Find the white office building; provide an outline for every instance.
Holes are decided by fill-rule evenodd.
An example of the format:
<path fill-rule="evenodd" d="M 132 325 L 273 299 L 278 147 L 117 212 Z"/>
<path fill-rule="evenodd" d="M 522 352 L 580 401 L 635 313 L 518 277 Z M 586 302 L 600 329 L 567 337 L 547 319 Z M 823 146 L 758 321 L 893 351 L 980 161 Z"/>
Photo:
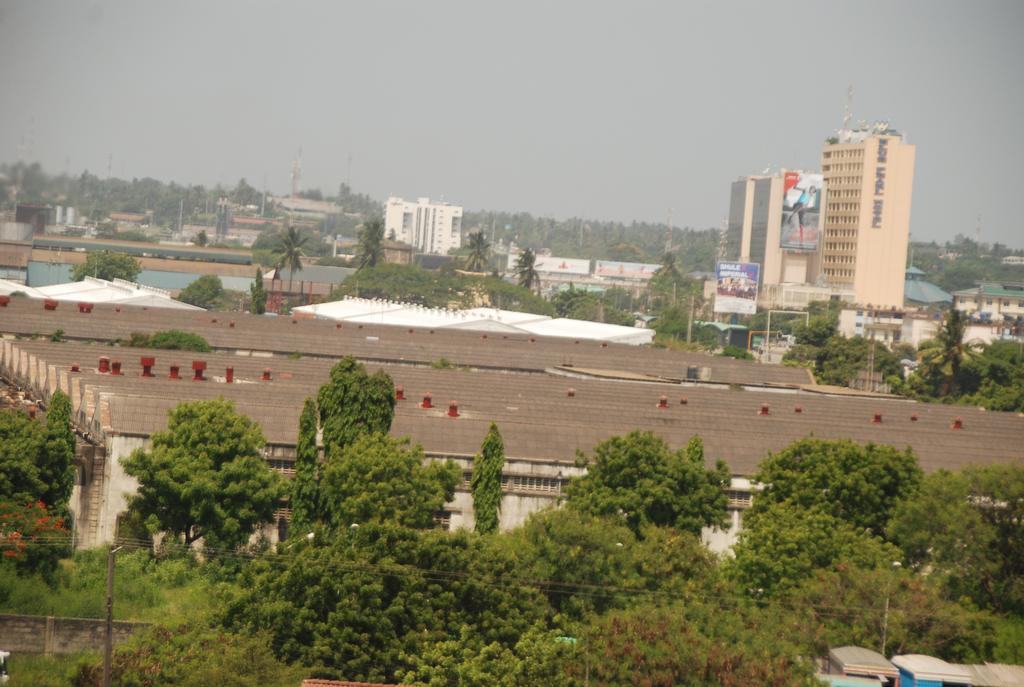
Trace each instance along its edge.
<path fill-rule="evenodd" d="M 389 197 L 385 208 L 385 228 L 386 236 L 414 246 L 418 252 L 430 254 L 446 255 L 450 250 L 461 246 L 461 233 L 463 208 L 444 202 L 431 202 L 429 198 L 419 198 L 414 202 L 395 197 Z"/>

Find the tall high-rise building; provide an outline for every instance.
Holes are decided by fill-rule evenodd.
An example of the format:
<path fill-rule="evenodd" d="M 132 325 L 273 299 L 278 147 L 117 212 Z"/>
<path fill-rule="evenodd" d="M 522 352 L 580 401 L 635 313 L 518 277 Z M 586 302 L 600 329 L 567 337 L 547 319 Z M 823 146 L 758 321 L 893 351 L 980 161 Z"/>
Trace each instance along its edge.
<path fill-rule="evenodd" d="M 821 246 L 821 278 L 832 285 L 852 289 L 858 304 L 902 308 L 903 303 L 915 154 L 915 147 L 904 142 L 902 135 L 883 124 L 859 130 L 843 129 L 823 147 L 822 171 L 828 192 L 823 211 L 823 238 Z"/>
<path fill-rule="evenodd" d="M 453 248 L 459 248 L 461 244 L 461 229 L 463 208 L 443 202 L 431 202 L 429 198 L 419 198 L 414 203 L 395 197 L 388 197 L 385 210 L 385 231 L 387 236 L 411 245 L 423 253 L 445 255 Z"/>

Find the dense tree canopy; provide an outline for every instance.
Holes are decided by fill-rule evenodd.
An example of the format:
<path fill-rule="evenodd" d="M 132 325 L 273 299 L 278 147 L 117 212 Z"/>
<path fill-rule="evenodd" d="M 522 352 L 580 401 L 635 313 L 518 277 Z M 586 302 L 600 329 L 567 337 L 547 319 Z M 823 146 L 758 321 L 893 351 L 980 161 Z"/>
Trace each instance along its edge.
<path fill-rule="evenodd" d="M 296 448 L 295 475 L 291 484 L 290 504 L 292 512 L 290 528 L 293 532 L 305 532 L 322 518 L 319 489 L 320 471 L 320 456 L 317 442 L 318 430 L 318 415 L 315 398 L 306 398 L 300 415 Z"/>
<path fill-rule="evenodd" d="M 571 508 L 594 515 L 620 517 L 635 532 L 639 532 L 647 525 L 667 526 L 697 534 L 706 526 L 725 526 L 726 498 L 724 488 L 730 483 L 730 472 L 720 460 L 714 469 L 706 468 L 702 441 L 695 436 L 684 449 L 672 452 L 663 439 L 649 432 L 636 430 L 624 436 L 615 437 L 597 445 L 591 458 L 581 461 L 589 469 L 585 476 L 574 479 L 568 489 L 568 504 Z"/>
<path fill-rule="evenodd" d="M 808 438 L 793 443 L 780 452 L 768 456 L 761 464 L 754 479 L 764 487 L 755 500 L 753 515 L 780 502 L 800 508 L 819 508 L 859 529 L 867 529 L 877 536 L 884 536 L 893 509 L 904 499 L 914 495 L 923 475 L 910 448 L 902 451 L 888 446 L 872 444 L 861 445 L 849 440 L 823 440 Z"/>
<path fill-rule="evenodd" d="M 944 583 L 952 598 L 969 597 L 982 607 L 1024 615 L 1024 468 L 1020 465 L 993 465 L 981 467 L 970 467 L 958 473 L 940 471 L 926 477 L 919 493 L 898 507 L 889 530 L 890 535 L 902 548 L 910 564 L 916 569 L 927 569 Z"/>
<path fill-rule="evenodd" d="M 258 525 L 270 522 L 284 490 L 281 478 L 269 468 L 261 453 L 264 438 L 258 425 L 236 412 L 232 403 L 223 399 L 179 403 L 170 413 L 167 430 L 152 434 L 152 448 L 137 450 L 122 460 L 126 472 L 139 481 L 138 493 L 130 499 L 130 508 L 148 521 L 154 530 L 166 531 L 182 539 L 187 547 L 201 538 L 229 548 L 245 543 Z"/>
<path fill-rule="evenodd" d="M 71 277 L 75 281 L 81 281 L 87 276 L 108 280 L 120 279 L 134 281 L 142 270 L 141 265 L 137 259 L 129 255 L 105 250 L 88 252 L 85 262 L 74 266 Z"/>
<path fill-rule="evenodd" d="M 398 440 L 379 433 L 362 435 L 340 447 L 332 445 L 319 487 L 319 496 L 323 513 L 329 523 L 339 529 L 366 523 L 394 523 L 404 527 L 424 529 L 433 526 L 433 518 L 453 496 L 455 486 L 461 479 L 461 473 L 451 461 L 424 463 L 424 454 L 420 445 L 410 446 L 407 440 Z"/>
<path fill-rule="evenodd" d="M 177 296 L 177 300 L 207 309 L 213 308 L 219 304 L 225 293 L 220 277 L 216 275 L 203 275 L 184 288 Z"/>
<path fill-rule="evenodd" d="M 346 356 L 332 367 L 329 379 L 318 391 L 317 402 L 323 436 L 323 443 L 327 456 L 331 457 L 336 450 L 343 449 L 360 436 L 371 433 L 387 433 L 390 429 L 394 412 L 395 398 L 394 385 L 389 375 L 381 369 L 370 376 L 363 365 L 350 356 Z"/>

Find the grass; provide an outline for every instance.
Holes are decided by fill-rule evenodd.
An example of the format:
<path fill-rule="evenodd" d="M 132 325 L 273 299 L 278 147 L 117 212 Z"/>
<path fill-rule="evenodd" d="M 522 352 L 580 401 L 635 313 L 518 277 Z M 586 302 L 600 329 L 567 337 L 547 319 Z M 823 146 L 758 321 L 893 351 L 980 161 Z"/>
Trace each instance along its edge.
<path fill-rule="evenodd" d="M 116 619 L 152 622 L 171 622 L 204 615 L 213 608 L 218 583 L 202 572 L 200 565 L 188 558 L 157 559 L 147 551 L 131 551 L 118 554 L 115 572 L 115 597 L 114 614 Z M 10 571 L 0 569 L 0 577 L 8 578 L 0 593 L 0 612 L 90 618 L 105 618 L 106 555 L 104 550 L 79 551 L 72 559 L 62 560 L 53 584 L 48 584 L 39 576 L 15 575 Z"/>
<path fill-rule="evenodd" d="M 72 684 L 71 677 L 79 662 L 84 659 L 97 660 L 99 654 L 76 654 L 48 656 L 27 654 L 14 654 L 9 658 L 8 665 L 10 680 L 4 687 L 68 687 Z"/>

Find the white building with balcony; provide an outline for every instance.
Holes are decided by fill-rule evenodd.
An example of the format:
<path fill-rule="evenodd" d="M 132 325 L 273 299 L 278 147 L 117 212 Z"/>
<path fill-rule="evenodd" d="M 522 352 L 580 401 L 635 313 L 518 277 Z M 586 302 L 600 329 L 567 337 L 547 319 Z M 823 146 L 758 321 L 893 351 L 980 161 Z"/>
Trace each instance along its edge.
<path fill-rule="evenodd" d="M 421 197 L 414 202 L 395 197 L 388 197 L 385 209 L 385 236 L 414 246 L 418 252 L 430 254 L 447 255 L 451 249 L 461 247 L 461 236 L 463 208 L 444 202 L 431 202 L 429 198 Z"/>

